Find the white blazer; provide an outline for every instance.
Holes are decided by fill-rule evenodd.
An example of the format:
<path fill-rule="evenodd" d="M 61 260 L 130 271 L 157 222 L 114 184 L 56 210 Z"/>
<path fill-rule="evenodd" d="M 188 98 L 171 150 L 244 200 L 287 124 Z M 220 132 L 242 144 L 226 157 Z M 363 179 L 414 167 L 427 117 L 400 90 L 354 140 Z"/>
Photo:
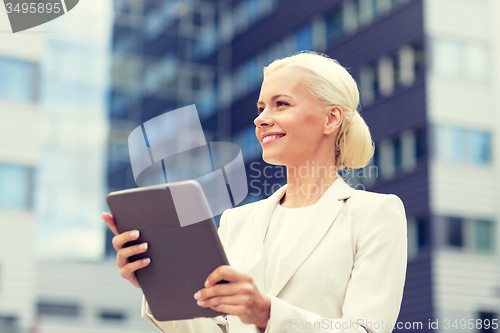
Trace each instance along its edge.
<path fill-rule="evenodd" d="M 406 274 L 407 258 L 407 223 L 403 204 L 398 196 L 391 194 L 381 194 L 352 188 L 339 176 L 318 201 L 309 221 L 304 223 L 277 267 L 277 272 L 268 294 L 271 299 L 271 314 L 265 333 L 304 332 L 329 332 L 388 333 L 392 331 L 400 310 Z M 264 292 L 264 239 L 273 210 L 285 193 L 288 185 L 284 185 L 268 198 L 224 211 L 218 232 L 231 266 L 238 270 L 251 274 L 259 289 Z M 262 331 L 255 326 L 243 324 L 237 316 L 232 316 L 161 322 L 154 319 L 144 298 L 142 316 L 161 331 L 166 332 L 199 333 L 254 333 Z"/>

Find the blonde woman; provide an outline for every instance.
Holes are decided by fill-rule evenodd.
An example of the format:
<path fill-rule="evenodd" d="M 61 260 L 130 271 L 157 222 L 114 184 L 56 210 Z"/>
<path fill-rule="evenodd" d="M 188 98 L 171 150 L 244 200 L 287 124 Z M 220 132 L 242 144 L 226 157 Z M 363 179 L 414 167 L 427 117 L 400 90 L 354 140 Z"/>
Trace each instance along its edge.
<path fill-rule="evenodd" d="M 207 277 L 206 286 L 193 296 L 201 307 L 209 307 L 228 314 L 220 317 L 164 322 L 158 321 L 151 314 L 147 301 L 143 300 L 142 316 L 163 332 L 237 333 L 330 332 L 390 333 L 399 314 L 405 280 L 407 259 L 406 220 L 403 203 L 396 195 L 375 193 L 351 188 L 337 173 L 338 169 L 363 167 L 369 163 L 374 147 L 368 127 L 358 112 L 359 95 L 355 80 L 338 62 L 324 55 L 313 52 L 302 52 L 283 59 L 276 60 L 264 69 L 264 77 L 257 106 L 256 135 L 262 146 L 263 160 L 270 164 L 287 166 L 287 183 L 266 199 L 227 210 L 221 216 L 218 232 L 231 266 L 220 266 Z M 139 286 L 133 272 L 149 263 L 128 262 L 129 256 L 146 251 L 138 247 L 123 248 L 125 243 L 134 239 L 132 232 L 115 236 L 113 243 L 118 254 L 118 263 L 122 276 Z M 112 217 L 105 213 L 104 219 L 117 235 Z M 215 284 L 221 280 L 228 280 L 228 284 Z"/>

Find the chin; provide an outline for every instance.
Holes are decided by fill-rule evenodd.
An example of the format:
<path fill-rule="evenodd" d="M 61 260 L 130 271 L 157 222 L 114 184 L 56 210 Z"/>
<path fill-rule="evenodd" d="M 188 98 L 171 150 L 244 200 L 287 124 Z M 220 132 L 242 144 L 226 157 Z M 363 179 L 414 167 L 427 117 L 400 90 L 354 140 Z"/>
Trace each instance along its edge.
<path fill-rule="evenodd" d="M 263 160 L 263 161 L 269 164 L 274 165 L 284 165 L 284 163 L 278 159 L 277 158 L 267 157 L 266 157 L 264 153 L 262 158 Z"/>

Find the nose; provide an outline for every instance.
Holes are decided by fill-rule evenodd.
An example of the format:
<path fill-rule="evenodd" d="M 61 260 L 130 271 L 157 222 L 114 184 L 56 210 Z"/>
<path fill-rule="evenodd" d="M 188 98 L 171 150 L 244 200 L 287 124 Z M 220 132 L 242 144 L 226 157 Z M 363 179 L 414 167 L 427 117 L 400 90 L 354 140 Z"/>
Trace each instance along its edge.
<path fill-rule="evenodd" d="M 265 111 L 268 109 L 266 108 L 255 118 L 254 123 L 257 127 L 260 127 L 264 125 L 272 126 L 274 123 L 271 116 L 270 117 L 269 112 Z"/>

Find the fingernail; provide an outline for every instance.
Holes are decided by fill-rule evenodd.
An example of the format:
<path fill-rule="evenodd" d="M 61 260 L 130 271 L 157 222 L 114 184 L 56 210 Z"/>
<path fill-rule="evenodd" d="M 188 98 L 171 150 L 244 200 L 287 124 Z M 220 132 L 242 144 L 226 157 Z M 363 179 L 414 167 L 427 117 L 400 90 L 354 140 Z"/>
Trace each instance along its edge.
<path fill-rule="evenodd" d="M 141 244 L 140 244 L 138 248 L 141 250 L 146 250 L 148 247 L 148 243 L 146 242 Z"/>
<path fill-rule="evenodd" d="M 198 292 L 194 294 L 194 298 L 197 300 L 200 298 L 201 294 L 199 291 Z"/>
<path fill-rule="evenodd" d="M 139 237 L 139 231 L 137 230 L 132 231 L 130 233 L 130 237 L 135 238 Z"/>
<path fill-rule="evenodd" d="M 143 264 L 147 264 L 151 262 L 151 259 L 150 258 L 146 258 L 144 259 L 143 260 Z"/>
<path fill-rule="evenodd" d="M 207 288 L 209 283 L 207 279 L 204 284 L 205 288 L 206 286 Z"/>
<path fill-rule="evenodd" d="M 201 306 L 203 306 L 205 303 L 205 301 L 197 301 L 197 304 Z"/>

